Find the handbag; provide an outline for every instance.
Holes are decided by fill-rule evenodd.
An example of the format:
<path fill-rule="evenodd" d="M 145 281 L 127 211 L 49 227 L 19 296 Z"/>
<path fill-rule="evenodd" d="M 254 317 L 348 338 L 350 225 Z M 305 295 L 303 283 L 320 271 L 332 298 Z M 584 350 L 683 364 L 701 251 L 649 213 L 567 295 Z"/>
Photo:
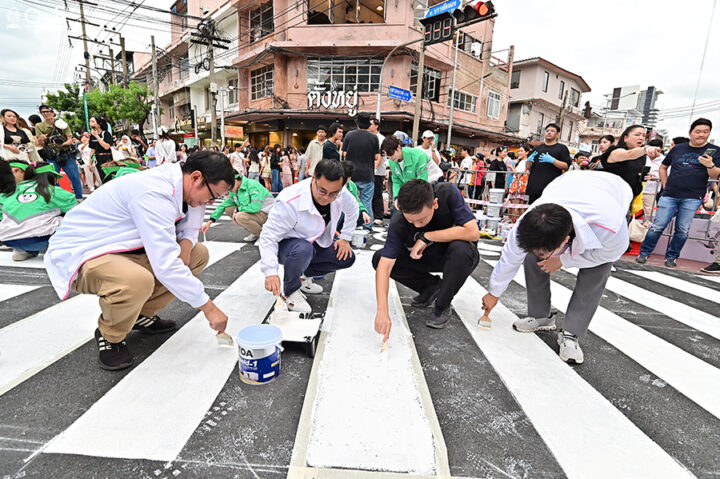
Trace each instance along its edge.
<path fill-rule="evenodd" d="M 634 218 L 630 222 L 628 226 L 629 232 L 629 237 L 630 241 L 639 243 L 643 242 L 648 231 L 649 227 L 642 222 Z"/>

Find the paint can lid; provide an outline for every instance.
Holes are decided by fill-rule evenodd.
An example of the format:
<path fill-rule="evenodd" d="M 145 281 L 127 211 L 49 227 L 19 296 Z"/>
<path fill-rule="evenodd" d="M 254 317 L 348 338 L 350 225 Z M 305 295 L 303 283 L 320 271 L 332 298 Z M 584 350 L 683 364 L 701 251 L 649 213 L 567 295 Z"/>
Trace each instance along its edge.
<path fill-rule="evenodd" d="M 274 346 L 279 346 L 282 341 L 282 331 L 276 326 L 265 324 L 259 324 L 246 327 L 239 332 L 237 338 L 239 345 L 247 349 L 262 349 Z"/>

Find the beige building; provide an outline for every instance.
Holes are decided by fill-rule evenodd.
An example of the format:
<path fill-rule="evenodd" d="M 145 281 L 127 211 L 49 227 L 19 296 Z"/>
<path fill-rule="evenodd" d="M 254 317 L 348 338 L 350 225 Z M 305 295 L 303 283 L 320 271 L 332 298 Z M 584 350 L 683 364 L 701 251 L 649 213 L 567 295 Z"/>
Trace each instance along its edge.
<path fill-rule="evenodd" d="M 351 128 L 357 111 L 375 112 L 382 73 L 381 109 L 382 131 L 389 134 L 398 129 L 410 133 L 414 116 L 419 44 L 401 45 L 423 37 L 417 19 L 428 6 L 426 0 L 333 0 L 320 4 L 315 0 L 232 1 L 228 2 L 202 0 L 207 15 L 217 22 L 219 34 L 228 40 L 229 50 L 216 50 L 216 82 L 225 106 L 225 123 L 235 135 L 250 138 L 255 146 L 274 144 L 304 146 L 313 138 L 318 125 L 338 121 Z M 491 55 L 494 19 L 464 28 L 460 31 L 452 144 L 486 148 L 518 139 L 505 133 L 512 62 L 512 48 L 502 60 Z M 206 46 L 191 43 L 191 34 L 198 22 L 175 15 L 172 40 L 159 62 L 163 74 L 159 89 L 163 111 L 161 122 L 179 135 L 190 134 L 194 108 L 201 141 L 209 138 L 211 99 Z M 449 102 L 455 46 L 447 42 L 427 47 L 425 57 L 425 70 L 420 131 L 427 129 L 435 130 L 441 144 L 445 142 L 449 120 Z M 198 0 L 180 0 L 171 8 L 176 12 L 204 16 Z M 413 97 L 409 102 L 388 98 L 389 86 L 413 91 Z M 151 81 L 150 63 L 138 64 L 136 77 Z M 395 51 L 383 69 L 383 61 L 396 46 Z M 228 143 L 239 140 L 234 136 L 228 136 Z"/>
<path fill-rule="evenodd" d="M 510 87 L 511 98 L 507 122 L 507 131 L 531 141 L 542 141 L 544 134 L 544 127 L 549 123 L 554 122 L 561 125 L 560 141 L 576 148 L 579 144 L 579 128 L 586 119 L 583 114 L 581 95 L 592 90 L 581 76 L 564 69 L 540 57 L 514 62 L 511 76 Z"/>

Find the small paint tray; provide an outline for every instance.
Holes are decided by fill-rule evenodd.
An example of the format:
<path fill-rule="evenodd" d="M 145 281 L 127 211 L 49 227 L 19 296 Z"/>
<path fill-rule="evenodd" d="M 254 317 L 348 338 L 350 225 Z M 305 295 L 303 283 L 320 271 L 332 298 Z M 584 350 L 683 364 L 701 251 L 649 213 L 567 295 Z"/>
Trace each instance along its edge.
<path fill-rule="evenodd" d="M 267 323 L 277 327 L 281 329 L 284 343 L 289 342 L 302 344 L 303 349 L 310 358 L 314 357 L 319 338 L 320 328 L 324 319 L 324 314 L 315 314 L 307 315 L 302 313 L 279 310 L 276 309 L 269 317 Z"/>

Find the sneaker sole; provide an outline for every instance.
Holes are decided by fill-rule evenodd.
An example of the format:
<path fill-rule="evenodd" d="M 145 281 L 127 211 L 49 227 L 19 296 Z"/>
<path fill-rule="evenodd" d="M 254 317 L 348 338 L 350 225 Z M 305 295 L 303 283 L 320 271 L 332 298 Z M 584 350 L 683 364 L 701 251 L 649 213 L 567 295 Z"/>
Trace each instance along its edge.
<path fill-rule="evenodd" d="M 153 330 L 145 329 L 141 327 L 133 327 L 133 330 L 141 331 L 143 333 L 152 335 L 165 333 L 173 331 L 177 329 L 177 328 L 176 324 L 172 327 L 158 330 Z"/>
<path fill-rule="evenodd" d="M 124 363 L 120 365 L 114 366 L 107 365 L 104 363 L 98 358 L 98 362 L 100 366 L 103 370 L 113 371 L 125 369 L 132 366 L 134 364 L 134 360 L 132 360 L 128 363 Z"/>
<path fill-rule="evenodd" d="M 518 332 L 525 333 L 532 333 L 538 331 L 551 331 L 556 330 L 557 326 L 556 325 L 548 326 L 544 326 L 538 327 L 534 329 L 528 330 L 523 330 L 519 329 L 514 325 L 513 324 L 513 329 Z"/>
<path fill-rule="evenodd" d="M 709 275 L 720 275 L 720 271 L 709 271 L 702 269 L 701 268 L 700 272 Z"/>
<path fill-rule="evenodd" d="M 562 356 L 564 355 L 560 354 L 559 353 L 559 357 L 565 362 L 569 364 L 573 364 L 578 365 L 583 363 L 585 359 L 578 361 L 572 358 L 567 358 Z"/>
<path fill-rule="evenodd" d="M 300 289 L 303 293 L 308 294 L 321 294 L 325 291 L 323 290 L 314 292 L 306 290 L 301 287 Z"/>

